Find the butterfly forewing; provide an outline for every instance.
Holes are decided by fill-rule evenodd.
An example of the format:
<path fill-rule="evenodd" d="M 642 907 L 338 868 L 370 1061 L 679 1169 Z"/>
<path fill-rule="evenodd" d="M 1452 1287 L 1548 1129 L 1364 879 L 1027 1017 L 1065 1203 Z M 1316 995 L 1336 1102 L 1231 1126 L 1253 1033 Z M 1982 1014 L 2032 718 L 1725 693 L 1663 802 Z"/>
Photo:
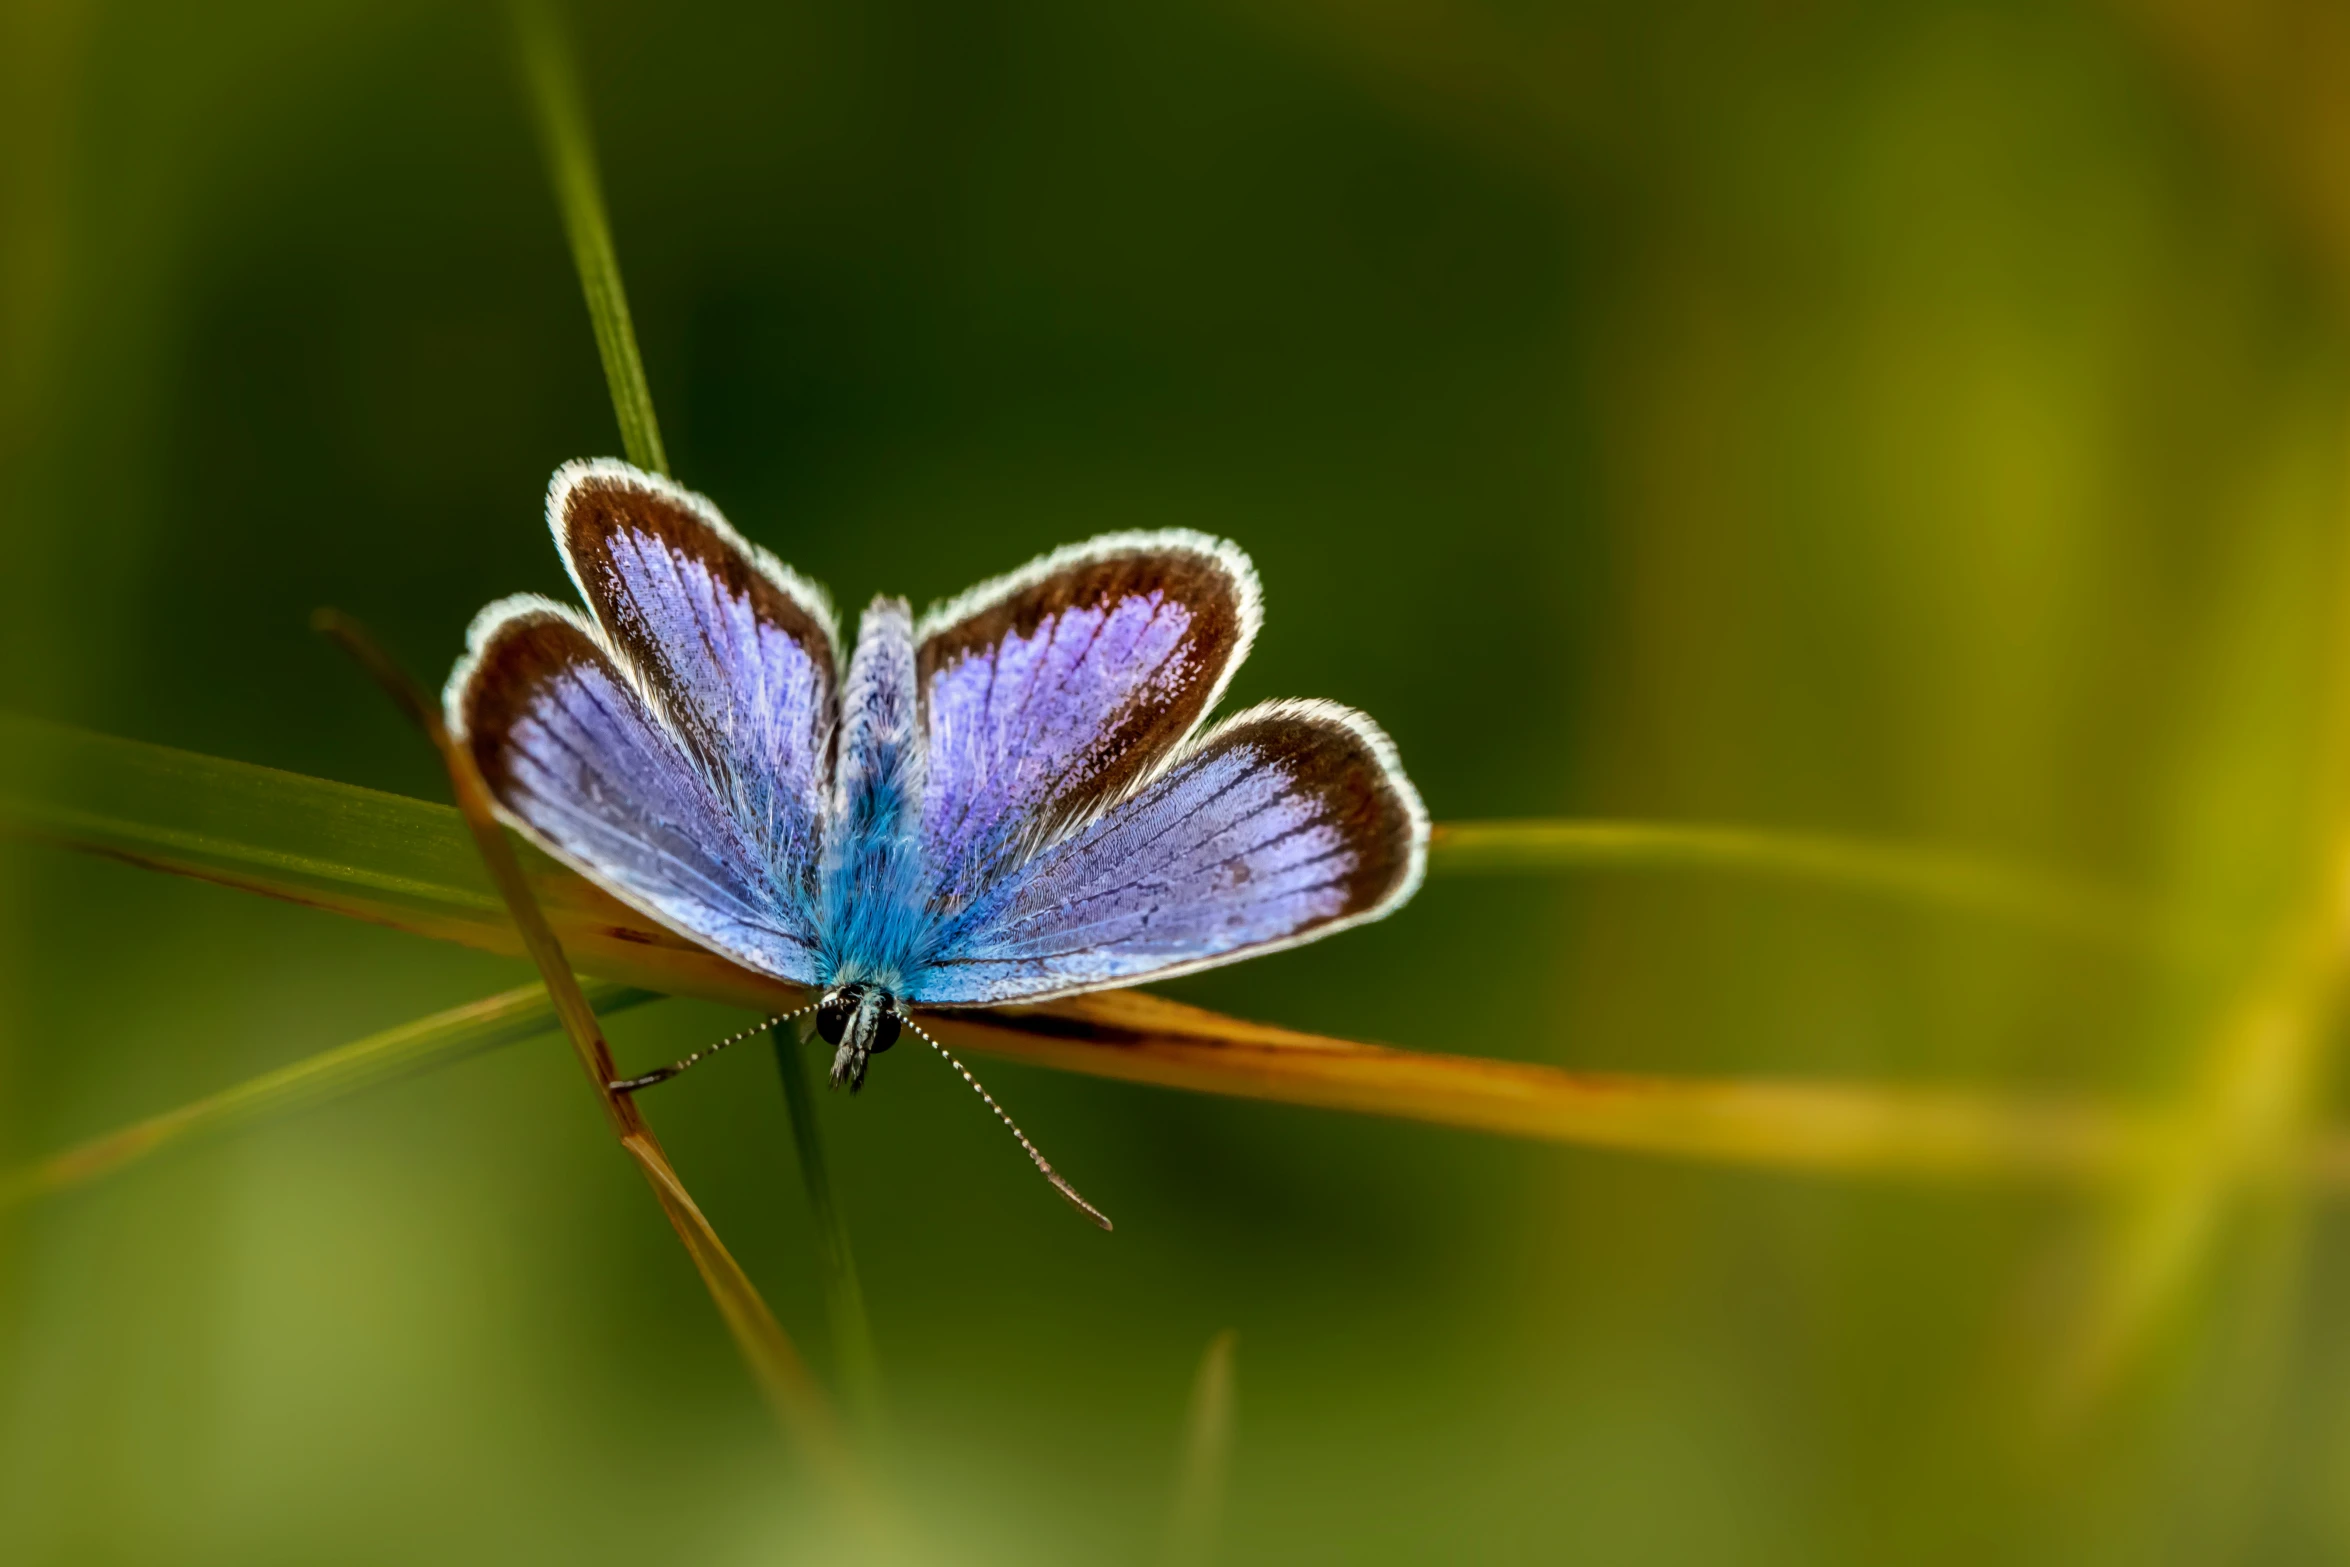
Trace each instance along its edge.
<path fill-rule="evenodd" d="M 836 689 L 835 638 L 831 611 L 822 592 L 740 538 L 706 500 L 617 462 L 571 464 L 559 472 L 549 494 L 549 521 L 572 575 L 611 645 L 636 676 L 638 685 L 776 867 L 814 870 L 831 775 Z"/>
<path fill-rule="evenodd" d="M 468 747 L 505 816 L 545 848 L 658 921 L 755 969 L 798 983 L 814 983 L 815 931 L 803 905 L 777 894 L 769 856 L 575 613 L 545 600 L 525 598 L 492 606 L 476 624 L 471 653 L 450 681 L 449 720 Z"/>
<path fill-rule="evenodd" d="M 1059 831 L 1125 796 L 1195 728 L 1244 656 L 1262 618 L 1256 577 L 1245 556 L 1230 545 L 1192 532 L 1107 535 L 980 587 L 924 617 L 916 666 L 928 752 L 920 831 L 937 907 L 947 916 L 968 907 Z"/>
<path fill-rule="evenodd" d="M 915 999 L 942 1004 L 982 1004 L 1044 997 L 1165 977 L 1301 942 L 1383 914 L 1408 897 L 1424 873 L 1426 816 L 1384 735 L 1364 716 L 1333 704 L 1288 702 L 1254 708 L 1211 730 L 1135 793 L 1041 850 L 1018 873 L 997 883 L 967 910 L 924 974 Z"/>

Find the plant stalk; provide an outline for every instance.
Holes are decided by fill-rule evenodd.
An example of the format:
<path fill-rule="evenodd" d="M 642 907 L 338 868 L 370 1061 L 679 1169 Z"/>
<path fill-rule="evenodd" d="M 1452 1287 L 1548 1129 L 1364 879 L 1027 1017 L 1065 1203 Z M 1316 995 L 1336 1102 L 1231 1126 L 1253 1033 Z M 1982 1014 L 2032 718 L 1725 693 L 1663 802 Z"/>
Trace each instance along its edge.
<path fill-rule="evenodd" d="M 1428 864 L 1431 875 L 1546 875 L 1599 868 L 1682 869 L 1777 879 L 1975 914 L 2095 947 L 2192 963 L 2211 954 L 2214 932 L 2106 888 L 1985 856 L 1826 834 L 1771 831 L 1721 824 L 1586 819 L 1441 822 L 1432 831 Z"/>
<path fill-rule="evenodd" d="M 584 293 L 627 456 L 637 467 L 665 475 L 669 471 L 611 236 L 578 61 L 551 0 L 512 0 L 517 46 L 538 131 Z M 781 1026 L 773 1034 L 801 1170 L 817 1225 L 837 1367 L 844 1397 L 869 1439 L 880 1430 L 879 1373 L 862 1292 L 825 1161 L 809 1083 L 793 1037 Z"/>
<path fill-rule="evenodd" d="M 600 175 L 576 56 L 551 0 L 513 0 L 510 7 L 525 87 L 587 306 L 628 459 L 639 468 L 667 476 L 669 470 L 621 278 L 600 183 Z"/>
<path fill-rule="evenodd" d="M 1214 1335 L 1207 1344 L 1196 1372 L 1186 1419 L 1183 1450 L 1162 1552 L 1165 1567 L 1208 1567 L 1214 1558 L 1225 1505 L 1233 1431 L 1235 1330 L 1227 1328 Z"/>
<path fill-rule="evenodd" d="M 788 1435 L 861 1525 L 879 1529 L 878 1499 L 840 1432 L 832 1407 L 778 1321 L 681 1182 L 633 1098 L 612 1089 L 618 1075 L 599 1024 L 495 814 L 489 789 L 468 750 L 453 740 L 437 707 L 356 621 L 330 609 L 313 616 L 315 627 L 341 644 L 425 733 L 445 765 L 460 813 L 536 967 L 593 1089 L 623 1149 L 635 1160 L 695 1265 L 746 1363 Z"/>
<path fill-rule="evenodd" d="M 845 1403 L 869 1440 L 880 1437 L 883 1420 L 879 1368 L 864 1297 L 844 1221 L 829 1172 L 816 1111 L 816 1093 L 809 1076 L 802 1047 L 805 1037 L 802 1022 L 785 1022 L 771 1030 L 800 1169 L 816 1227 L 824 1271 L 827 1309 L 839 1379 Z"/>
<path fill-rule="evenodd" d="M 557 1023 L 545 986 L 533 984 L 404 1024 L 254 1077 L 244 1082 L 81 1143 L 0 1178 L 0 1207 L 86 1184 L 173 1145 L 196 1138 L 248 1127 L 281 1114 L 328 1102 L 364 1088 L 412 1076 L 546 1032 Z M 584 988 L 591 1005 L 608 1014 L 661 998 L 655 992 L 597 981 Z"/>

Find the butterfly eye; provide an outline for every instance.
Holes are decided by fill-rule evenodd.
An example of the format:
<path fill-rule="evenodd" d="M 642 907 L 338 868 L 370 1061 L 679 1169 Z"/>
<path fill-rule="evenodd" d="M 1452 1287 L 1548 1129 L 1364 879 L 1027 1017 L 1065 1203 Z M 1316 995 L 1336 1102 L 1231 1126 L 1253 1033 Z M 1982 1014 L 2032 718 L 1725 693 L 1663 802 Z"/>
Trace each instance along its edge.
<path fill-rule="evenodd" d="M 816 1024 L 818 1034 L 828 1044 L 838 1046 L 841 1042 L 856 1007 L 857 997 L 853 992 L 843 990 L 831 992 L 824 997 L 817 1009 Z"/>
<path fill-rule="evenodd" d="M 880 1053 L 888 1050 L 899 1038 L 902 1024 L 899 1013 L 892 1007 L 884 1007 L 881 1011 L 876 1024 L 873 1040 L 869 1048 L 872 1053 Z"/>

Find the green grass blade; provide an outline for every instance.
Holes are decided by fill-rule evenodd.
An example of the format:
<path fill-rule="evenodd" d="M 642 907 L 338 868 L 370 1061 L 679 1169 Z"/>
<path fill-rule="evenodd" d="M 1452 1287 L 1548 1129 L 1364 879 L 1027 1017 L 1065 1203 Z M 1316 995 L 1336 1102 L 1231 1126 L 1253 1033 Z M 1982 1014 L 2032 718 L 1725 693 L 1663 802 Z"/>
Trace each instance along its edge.
<path fill-rule="evenodd" d="M 1234 1419 L 1234 1351 L 1237 1333 L 1229 1328 L 1216 1333 L 1205 1347 L 1194 1381 L 1186 1420 L 1183 1451 L 1162 1556 L 1168 1567 L 1207 1567 L 1214 1559 L 1227 1486 Z"/>
<path fill-rule="evenodd" d="M 2205 945 L 2200 933 L 2116 893 L 2049 874 L 1973 856 L 1828 835 L 1768 832 L 1731 826 L 1594 820 L 1526 820 L 1438 824 L 1430 845 L 1429 871 L 1443 875 L 1547 875 L 1594 868 L 1681 869 L 1773 878 L 1975 914 L 2093 945 L 2182 957 L 2193 956 Z"/>
<path fill-rule="evenodd" d="M 521 949 L 455 811 L 450 806 L 0 714 L 0 754 L 40 761 L 0 776 L 0 830 L 355 914 L 513 953 Z M 2176 952 L 2189 944 L 2177 929 L 2110 894 L 2035 872 L 1931 852 L 1837 838 L 1651 823 L 1537 821 L 1440 823 L 1431 844 L 1431 871 L 1440 874 L 1557 874 L 1607 866 L 1673 868 L 1762 875 L 1863 892 L 1906 903 L 2006 917 L 2028 926 Z M 545 856 L 521 850 L 534 890 L 567 945 L 685 948 Z"/>
<path fill-rule="evenodd" d="M 640 468 L 667 475 L 668 466 L 622 283 L 601 189 L 600 176 L 576 54 L 551 0 L 514 0 L 510 8 L 526 92 L 580 280 L 628 459 Z"/>
<path fill-rule="evenodd" d="M 442 1012 L 322 1053 L 68 1149 L 0 1179 L 0 1206 L 59 1192 L 117 1172 L 164 1149 L 201 1137 L 241 1130 L 282 1115 L 449 1064 L 556 1029 L 557 1021 L 544 986 L 533 984 Z M 599 982 L 587 988 L 591 1003 L 607 1015 L 660 998 L 653 992 Z"/>
<path fill-rule="evenodd" d="M 827 1306 L 837 1369 L 845 1401 L 869 1442 L 880 1436 L 883 1414 L 879 1366 L 860 1280 L 824 1152 L 816 1110 L 816 1094 L 809 1077 L 798 1024 L 786 1022 L 770 1030 L 792 1129 L 796 1155 L 816 1226 L 825 1278 Z"/>
<path fill-rule="evenodd" d="M 523 946 L 455 810 L 446 805 L 0 714 L 0 832 L 191 877 L 494 952 L 521 956 Z M 544 855 L 517 844 L 531 887 L 554 927 L 588 972 L 666 992 L 701 992 L 727 966 L 655 927 Z"/>
<path fill-rule="evenodd" d="M 2111 1230 L 2068 1372 L 2066 1413 L 2077 1415 L 2101 1404 L 2151 1356 L 2159 1340 L 2179 1322 L 2221 1243 L 2248 1220 L 2274 1197 L 2275 1150 L 2325 1144 L 2316 1132 L 2340 1043 L 2350 967 L 2350 808 L 2336 802 L 2306 839 L 2309 873 L 2302 889 L 2280 909 L 2265 952 L 2214 1024 L 2168 1118 L 2175 1129 Z M 2350 800 L 2350 551 L 2338 546 L 2331 621 L 2335 638 L 2315 712 L 2317 800 Z M 2303 1244 L 2305 1233 L 2289 1222 L 2271 1234 L 2288 1251 Z"/>
<path fill-rule="evenodd" d="M 503 914 L 494 890 L 474 859 L 456 812 L 444 805 L 8 715 L 0 715 L 0 752 L 12 760 L 0 779 L 0 828 L 83 850 L 202 875 L 209 870 L 288 897 L 313 889 L 468 915 Z"/>

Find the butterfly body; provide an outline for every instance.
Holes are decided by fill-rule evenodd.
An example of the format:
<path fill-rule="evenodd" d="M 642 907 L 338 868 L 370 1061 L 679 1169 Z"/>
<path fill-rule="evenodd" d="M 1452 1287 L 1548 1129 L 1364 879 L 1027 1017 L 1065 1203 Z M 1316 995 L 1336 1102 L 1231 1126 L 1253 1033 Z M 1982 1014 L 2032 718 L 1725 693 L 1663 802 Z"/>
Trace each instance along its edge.
<path fill-rule="evenodd" d="M 816 982 L 829 989 L 859 982 L 904 996 L 923 962 L 929 922 L 919 819 L 923 767 L 914 723 L 913 652 L 910 615 L 903 601 L 879 599 L 866 611 L 843 691 L 837 776 L 824 864 Z"/>
<path fill-rule="evenodd" d="M 1049 556 L 915 619 L 902 599 L 875 599 L 843 666 L 831 609 L 820 591 L 738 536 L 708 502 L 622 463 L 568 464 L 549 488 L 549 525 L 590 613 L 538 597 L 504 600 L 484 611 L 448 687 L 447 706 L 509 823 L 659 922 L 750 968 L 821 992 L 817 1028 L 838 1050 L 833 1079 L 854 1088 L 911 1008 L 1033 1001 L 1191 971 L 1304 941 L 1390 912 L 1415 890 L 1424 862 L 1427 820 L 1384 735 L 1364 716 L 1328 703 L 1268 703 L 1202 730 L 1262 618 L 1253 568 L 1234 546 L 1192 533 L 1113 534 Z"/>

